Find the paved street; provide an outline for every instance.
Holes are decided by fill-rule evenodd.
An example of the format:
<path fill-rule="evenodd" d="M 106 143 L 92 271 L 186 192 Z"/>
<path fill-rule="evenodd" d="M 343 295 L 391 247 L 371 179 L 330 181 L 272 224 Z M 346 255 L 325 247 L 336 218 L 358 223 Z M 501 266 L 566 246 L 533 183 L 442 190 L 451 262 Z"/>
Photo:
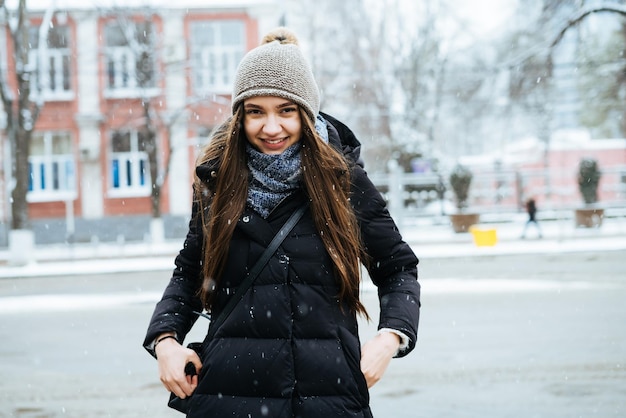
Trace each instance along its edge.
<path fill-rule="evenodd" d="M 524 256 L 445 259 L 431 267 L 426 262 L 423 268 L 423 310 L 418 347 L 410 359 L 394 361 L 384 383 L 372 391 L 374 405 L 380 417 L 611 417 L 626 416 L 626 337 L 623 332 L 626 321 L 626 273 L 625 252 L 540 256 Z"/>
<path fill-rule="evenodd" d="M 442 417 L 626 417 L 626 275 L 625 250 L 590 253 L 585 252 L 536 255 L 493 255 L 422 259 L 423 308 L 418 347 L 408 358 L 394 360 L 384 379 L 371 391 L 373 412 L 377 418 Z M 182 417 L 165 406 L 167 395 L 157 378 L 156 364 L 140 346 L 153 305 L 169 278 L 166 271 L 157 272 L 0 279 L 0 417 L 41 418 L 63 417 L 80 418 L 103 417 Z M 364 293 L 364 301 L 376 319 L 375 294 L 370 290 Z M 199 323 L 188 340 L 200 338 L 205 323 Z M 362 324 L 363 338 L 374 334 L 373 325 Z"/>

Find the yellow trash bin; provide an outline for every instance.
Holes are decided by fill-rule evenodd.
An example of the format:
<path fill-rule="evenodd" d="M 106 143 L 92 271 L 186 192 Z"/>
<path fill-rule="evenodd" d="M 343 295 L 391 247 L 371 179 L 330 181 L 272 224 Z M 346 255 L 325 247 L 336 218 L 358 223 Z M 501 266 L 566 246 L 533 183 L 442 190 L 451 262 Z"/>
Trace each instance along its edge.
<path fill-rule="evenodd" d="M 496 229 L 482 229 L 476 226 L 473 226 L 469 228 L 476 246 L 495 246 L 497 242 L 497 236 Z"/>

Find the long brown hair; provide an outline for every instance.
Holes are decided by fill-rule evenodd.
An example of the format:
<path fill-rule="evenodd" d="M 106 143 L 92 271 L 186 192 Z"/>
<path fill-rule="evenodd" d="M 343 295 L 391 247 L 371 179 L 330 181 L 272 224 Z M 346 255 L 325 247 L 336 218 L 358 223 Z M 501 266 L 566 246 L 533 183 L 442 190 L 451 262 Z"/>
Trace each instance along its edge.
<path fill-rule="evenodd" d="M 315 131 L 314 123 L 303 110 L 299 109 L 302 126 L 301 151 L 303 184 L 310 200 L 310 208 L 316 228 L 331 259 L 340 285 L 340 298 L 353 311 L 369 317 L 359 298 L 360 264 L 363 254 L 357 221 L 350 202 L 350 166 L 341 153 L 325 143 Z M 195 195 L 204 210 L 200 210 L 204 234 L 203 263 L 204 278 L 200 296 L 205 306 L 210 309 L 228 253 L 228 244 L 232 237 L 237 221 L 244 211 L 247 197 L 249 171 L 247 167 L 245 148 L 247 139 L 243 130 L 243 106 L 239 105 L 231 118 L 213 133 L 212 138 L 197 164 L 210 163 L 216 167 L 215 180 L 210 187 L 196 176 Z"/>

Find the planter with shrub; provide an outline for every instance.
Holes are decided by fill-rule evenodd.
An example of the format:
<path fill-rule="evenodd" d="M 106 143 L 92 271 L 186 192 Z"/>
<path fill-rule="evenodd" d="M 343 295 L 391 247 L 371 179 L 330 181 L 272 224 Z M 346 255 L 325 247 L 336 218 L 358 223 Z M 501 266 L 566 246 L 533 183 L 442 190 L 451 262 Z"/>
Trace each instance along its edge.
<path fill-rule="evenodd" d="M 598 190 L 599 184 L 602 174 L 595 159 L 590 158 L 586 158 L 581 160 L 579 164 L 578 179 L 579 190 L 582 196 L 584 203 L 584 207 L 575 209 L 575 219 L 576 227 L 597 227 L 601 226 L 604 215 L 604 209 L 598 206 Z"/>
<path fill-rule="evenodd" d="M 450 214 L 450 218 L 453 229 L 457 233 L 464 233 L 468 232 L 471 226 L 479 222 L 479 213 L 467 212 L 467 205 L 471 183 L 473 178 L 473 174 L 470 169 L 458 163 L 450 173 L 449 180 L 451 186 L 456 200 L 457 213 Z"/>

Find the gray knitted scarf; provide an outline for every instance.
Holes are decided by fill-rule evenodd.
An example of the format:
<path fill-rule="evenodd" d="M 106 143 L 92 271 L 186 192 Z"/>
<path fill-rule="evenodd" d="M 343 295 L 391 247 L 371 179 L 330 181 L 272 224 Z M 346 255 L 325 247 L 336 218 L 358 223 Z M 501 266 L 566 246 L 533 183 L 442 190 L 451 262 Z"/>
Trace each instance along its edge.
<path fill-rule="evenodd" d="M 284 199 L 300 187 L 301 173 L 301 144 L 299 140 L 280 154 L 265 154 L 256 150 L 248 142 L 246 149 L 248 160 L 247 164 L 250 172 L 250 177 L 247 203 L 264 218 L 268 217 L 272 210 Z M 315 124 L 315 129 L 325 142 L 328 142 L 327 122 L 319 115 Z"/>
<path fill-rule="evenodd" d="M 301 144 L 297 142 L 278 155 L 261 153 L 248 144 L 246 148 L 248 159 L 248 166 L 251 177 L 249 184 L 247 203 L 266 219 L 272 210 L 284 199 L 299 188 L 299 181 L 301 177 L 301 158 L 300 154 Z"/>

